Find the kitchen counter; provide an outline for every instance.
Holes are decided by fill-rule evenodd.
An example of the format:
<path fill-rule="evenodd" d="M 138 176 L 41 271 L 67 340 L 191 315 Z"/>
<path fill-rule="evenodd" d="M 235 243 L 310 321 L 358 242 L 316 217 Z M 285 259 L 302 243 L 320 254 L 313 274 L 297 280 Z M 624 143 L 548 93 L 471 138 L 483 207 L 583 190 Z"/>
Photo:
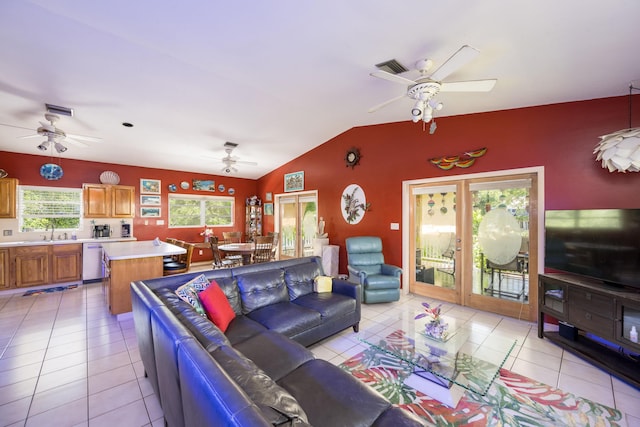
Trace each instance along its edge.
<path fill-rule="evenodd" d="M 186 252 L 184 248 L 161 241 L 159 246 L 154 245 L 154 241 L 136 241 L 134 242 L 118 242 L 102 244 L 105 267 L 105 276 L 104 281 L 106 290 L 107 306 L 112 314 L 117 315 L 132 311 L 130 289 L 130 282 L 149 279 L 163 276 L 163 256 L 182 254 Z"/>
<path fill-rule="evenodd" d="M 29 246 L 52 245 L 57 245 L 81 243 L 90 243 L 97 242 L 101 243 L 118 242 L 135 242 L 137 239 L 133 237 L 128 238 L 118 237 L 113 237 L 111 238 L 91 238 L 56 240 L 44 240 L 22 241 L 8 241 L 0 242 L 0 248 L 8 247 Z"/>
<path fill-rule="evenodd" d="M 106 243 L 102 245 L 104 253 L 110 260 L 117 260 L 154 257 L 161 257 L 186 253 L 186 249 L 161 241 L 159 246 L 155 246 L 153 241 L 137 241 L 135 242 L 128 242 Z"/>

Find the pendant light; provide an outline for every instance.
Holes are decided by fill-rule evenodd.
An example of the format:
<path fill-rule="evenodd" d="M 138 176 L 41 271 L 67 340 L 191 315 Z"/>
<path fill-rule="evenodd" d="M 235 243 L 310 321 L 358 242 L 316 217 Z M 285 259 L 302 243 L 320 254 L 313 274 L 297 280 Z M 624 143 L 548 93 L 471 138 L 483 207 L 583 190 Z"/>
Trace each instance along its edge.
<path fill-rule="evenodd" d="M 631 83 L 629 86 L 629 128 L 617 131 L 600 137 L 601 139 L 594 151 L 596 155 L 596 160 L 602 162 L 602 167 L 607 169 L 611 172 L 640 172 L 640 127 L 632 128 L 632 90 L 640 90 Z"/>

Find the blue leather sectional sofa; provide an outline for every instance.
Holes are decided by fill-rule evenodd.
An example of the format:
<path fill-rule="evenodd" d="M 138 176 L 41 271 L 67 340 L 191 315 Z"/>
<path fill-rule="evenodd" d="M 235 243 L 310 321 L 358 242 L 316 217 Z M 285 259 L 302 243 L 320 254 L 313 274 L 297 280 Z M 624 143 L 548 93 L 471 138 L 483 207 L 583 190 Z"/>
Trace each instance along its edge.
<path fill-rule="evenodd" d="M 141 356 L 145 371 L 159 397 L 168 427 L 233 426 L 376 426 L 421 426 L 423 422 L 407 412 L 393 406 L 379 394 L 339 368 L 326 361 L 318 359 L 305 347 L 352 326 L 357 331 L 360 318 L 361 291 L 360 285 L 333 278 L 332 293 L 313 293 L 313 279 L 322 273 L 320 257 L 308 257 L 195 273 L 189 273 L 131 283 L 134 322 Z M 175 289 L 203 272 L 209 280 L 214 279 L 219 284 L 236 315 L 224 333 L 175 294 Z"/>

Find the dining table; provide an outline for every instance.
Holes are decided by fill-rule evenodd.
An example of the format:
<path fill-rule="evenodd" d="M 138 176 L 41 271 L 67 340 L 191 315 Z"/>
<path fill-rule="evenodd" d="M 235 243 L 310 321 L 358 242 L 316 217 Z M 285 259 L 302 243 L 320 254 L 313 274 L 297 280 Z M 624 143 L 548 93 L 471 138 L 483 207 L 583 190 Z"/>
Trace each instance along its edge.
<path fill-rule="evenodd" d="M 254 243 L 248 242 L 243 243 L 231 243 L 219 245 L 218 249 L 226 254 L 235 255 L 242 255 L 243 265 L 251 264 L 251 257 L 253 253 L 254 249 Z"/>

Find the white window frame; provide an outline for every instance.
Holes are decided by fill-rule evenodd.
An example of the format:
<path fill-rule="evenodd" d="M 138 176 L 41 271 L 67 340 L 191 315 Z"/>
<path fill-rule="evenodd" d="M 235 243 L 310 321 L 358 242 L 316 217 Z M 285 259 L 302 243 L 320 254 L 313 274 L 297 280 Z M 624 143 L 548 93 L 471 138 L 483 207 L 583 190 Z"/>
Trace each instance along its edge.
<path fill-rule="evenodd" d="M 235 197 L 227 196 L 216 196 L 194 195 L 190 195 L 168 194 L 168 228 L 190 228 L 207 226 L 208 227 L 230 227 L 234 225 L 235 221 Z M 196 200 L 200 201 L 200 224 L 194 225 L 171 225 L 171 199 L 188 200 Z M 218 201 L 216 200 L 231 202 L 230 224 L 221 224 L 217 225 L 205 223 L 205 211 L 204 207 L 206 202 L 211 201 Z"/>
<path fill-rule="evenodd" d="M 76 215 L 70 215 L 63 211 L 59 211 L 48 214 L 25 216 L 24 211 L 26 204 L 24 197 L 24 191 L 41 191 L 53 193 L 57 192 L 62 193 L 75 193 L 79 195 L 77 203 L 78 221 L 78 228 L 60 228 L 61 231 L 66 230 L 72 231 L 77 230 L 81 230 L 83 226 L 83 198 L 82 189 L 76 188 L 57 187 L 35 186 L 22 186 L 18 186 L 18 228 L 19 232 L 41 232 L 46 230 L 44 229 L 34 229 L 24 230 L 24 217 L 35 218 L 76 218 Z"/>

